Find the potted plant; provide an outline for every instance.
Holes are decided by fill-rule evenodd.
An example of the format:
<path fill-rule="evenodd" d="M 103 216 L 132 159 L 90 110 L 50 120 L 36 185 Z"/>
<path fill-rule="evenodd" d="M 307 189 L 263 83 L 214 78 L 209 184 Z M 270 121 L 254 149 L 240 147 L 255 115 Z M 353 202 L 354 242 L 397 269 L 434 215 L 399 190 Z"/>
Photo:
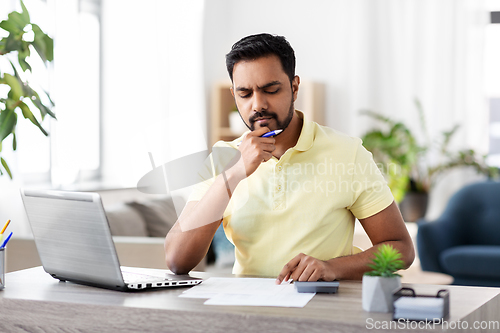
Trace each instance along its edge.
<path fill-rule="evenodd" d="M 421 104 L 416 98 L 415 105 L 419 115 L 420 124 L 425 140 L 424 144 L 420 144 L 411 130 L 403 123 L 394 120 L 372 111 L 362 111 L 362 113 L 383 124 L 387 128 L 372 130 L 362 136 L 364 147 L 373 153 L 374 159 L 378 164 L 385 175 L 396 202 L 398 202 L 405 221 L 415 221 L 424 216 L 426 211 L 428 194 L 431 188 L 435 183 L 438 175 L 447 170 L 462 166 L 469 166 L 475 168 L 478 173 L 483 174 L 491 178 L 497 178 L 498 168 L 488 167 L 485 160 L 487 156 L 480 156 L 471 148 L 452 152 L 449 148 L 449 143 L 459 129 L 459 125 L 455 125 L 449 130 L 444 132 L 437 138 L 431 140 L 427 131 L 425 119 Z M 431 163 L 431 156 L 439 156 L 439 161 Z"/>
<path fill-rule="evenodd" d="M 401 287 L 400 275 L 395 272 L 404 268 L 400 253 L 390 245 L 386 244 L 382 244 L 378 248 L 372 261 L 368 266 L 373 270 L 365 273 L 362 280 L 362 306 L 365 311 L 374 312 L 391 312 L 393 309 L 392 296 L 393 292 Z"/>
<path fill-rule="evenodd" d="M 8 15 L 8 19 L 0 22 L 0 28 L 7 32 L 8 36 L 0 40 L 0 65 L 5 64 L 5 68 L 0 68 L 0 84 L 8 86 L 5 94 L 0 93 L 0 153 L 1 155 L 3 140 L 12 134 L 12 149 L 17 150 L 16 130 L 18 111 L 22 114 L 25 119 L 29 119 L 45 136 L 49 135 L 41 124 L 47 114 L 52 117 L 56 118 L 51 109 L 54 105 L 47 92 L 39 93 L 30 86 L 31 68 L 28 58 L 38 55 L 45 64 L 53 60 L 53 40 L 41 30 L 39 26 L 31 22 L 29 14 L 23 2 L 21 0 L 22 13 L 14 11 Z M 4 170 L 12 180 L 12 173 L 5 159 L 0 155 L 0 175 L 4 175 Z M 38 110 L 40 114 L 40 121 L 34 114 L 31 110 Z"/>

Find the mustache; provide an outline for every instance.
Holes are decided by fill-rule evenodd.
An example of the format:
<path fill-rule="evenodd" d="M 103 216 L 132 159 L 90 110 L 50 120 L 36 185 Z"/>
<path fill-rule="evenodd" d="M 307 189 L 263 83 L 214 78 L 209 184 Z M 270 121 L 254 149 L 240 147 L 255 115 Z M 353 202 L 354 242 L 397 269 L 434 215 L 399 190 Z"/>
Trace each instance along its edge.
<path fill-rule="evenodd" d="M 273 112 L 267 111 L 259 111 L 261 112 L 257 112 L 249 118 L 249 121 L 251 124 L 255 122 L 257 119 L 262 118 L 273 118 L 277 119 L 277 114 Z"/>

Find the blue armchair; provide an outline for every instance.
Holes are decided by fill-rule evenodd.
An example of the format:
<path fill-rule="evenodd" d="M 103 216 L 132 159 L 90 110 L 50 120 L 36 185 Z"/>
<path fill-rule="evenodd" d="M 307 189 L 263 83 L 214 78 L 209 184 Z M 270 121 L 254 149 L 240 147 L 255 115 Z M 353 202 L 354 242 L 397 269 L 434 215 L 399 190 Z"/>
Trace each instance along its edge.
<path fill-rule="evenodd" d="M 454 280 L 453 284 L 462 285 L 500 287 L 500 182 L 487 181 L 466 186 L 452 196 L 444 212 L 436 221 L 430 222 L 423 220 L 418 221 L 417 245 L 421 266 L 424 271 L 431 271 L 444 273 L 453 276 Z"/>

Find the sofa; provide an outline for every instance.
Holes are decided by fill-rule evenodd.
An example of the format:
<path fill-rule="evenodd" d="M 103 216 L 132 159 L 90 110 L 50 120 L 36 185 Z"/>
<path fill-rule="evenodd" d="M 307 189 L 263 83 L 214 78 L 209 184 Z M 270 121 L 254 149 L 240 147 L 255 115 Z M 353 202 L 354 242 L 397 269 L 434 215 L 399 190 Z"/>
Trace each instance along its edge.
<path fill-rule="evenodd" d="M 500 287 L 500 182 L 486 181 L 472 184 L 464 187 L 454 194 L 449 201 L 443 214 L 436 220 L 431 222 L 424 220 L 418 220 L 417 245 L 421 266 L 424 271 L 440 272 L 451 275 L 454 279 L 453 284 L 460 285 Z"/>

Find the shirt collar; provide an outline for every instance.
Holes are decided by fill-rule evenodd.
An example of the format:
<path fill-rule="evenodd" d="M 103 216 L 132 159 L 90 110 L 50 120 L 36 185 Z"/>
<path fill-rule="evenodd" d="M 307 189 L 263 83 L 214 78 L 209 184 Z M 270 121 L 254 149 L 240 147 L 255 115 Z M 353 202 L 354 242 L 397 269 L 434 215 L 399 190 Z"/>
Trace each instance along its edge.
<path fill-rule="evenodd" d="M 305 116 L 304 113 L 298 110 L 294 110 L 297 114 L 303 121 L 302 129 L 297 142 L 293 149 L 300 151 L 305 151 L 311 148 L 313 144 L 314 134 L 314 124 L 312 121 L 308 121 Z"/>

